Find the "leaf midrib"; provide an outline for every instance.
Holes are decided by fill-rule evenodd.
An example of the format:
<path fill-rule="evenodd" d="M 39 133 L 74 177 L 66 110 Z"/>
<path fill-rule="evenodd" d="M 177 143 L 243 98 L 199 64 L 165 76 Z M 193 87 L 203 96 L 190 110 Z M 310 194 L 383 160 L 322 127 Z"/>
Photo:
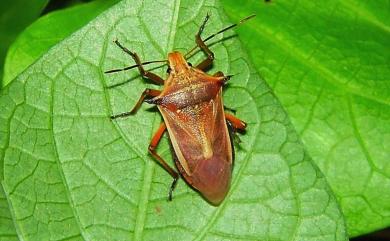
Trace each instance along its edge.
<path fill-rule="evenodd" d="M 154 163 L 150 161 L 145 161 L 145 169 L 143 182 L 140 200 L 136 219 L 135 224 L 134 236 L 134 240 L 142 240 L 144 228 L 145 228 L 145 223 L 147 207 L 149 202 L 149 198 L 151 187 L 154 167 Z M 174 44 L 174 40 L 176 33 L 177 24 L 180 6 L 180 0 L 175 0 L 174 4 L 174 8 L 170 27 L 170 31 L 168 39 L 167 50 L 171 50 Z M 156 119 L 157 113 L 154 116 L 154 120 L 152 123 L 154 124 Z"/>
<path fill-rule="evenodd" d="M 136 154 L 138 158 L 139 158 L 144 161 L 144 162 L 146 166 L 150 166 L 147 158 L 135 148 L 131 147 L 133 146 L 131 141 L 127 138 L 124 136 L 122 131 L 118 125 L 114 124 L 113 124 L 116 131 L 120 137 L 124 139 L 124 142 L 128 148 Z M 110 103 L 110 99 L 107 91 L 104 91 L 104 94 L 107 112 L 107 116 L 109 116 L 112 112 L 111 108 L 109 104 Z M 136 232 L 139 223 L 140 217 L 140 207 L 138 207 L 137 217 L 136 217 L 134 233 L 133 235 L 135 238 L 137 234 L 141 232 L 142 235 L 142 229 L 137 231 Z M 101 59 L 99 61 L 99 66 L 102 67 L 107 51 L 108 44 L 105 40 L 103 47 Z M 101 81 L 101 85 L 105 88 L 105 85 L 103 80 L 104 76 L 103 72 L 99 72 L 100 77 L 99 80 Z M 146 170 L 143 177 L 147 176 L 147 171 L 151 172 L 151 170 L 147 169 Z M 113 26 L 108 32 L 112 31 L 114 28 Z M 144 185 L 143 186 L 142 190 L 144 191 L 145 190 Z M 144 183 L 145 181 L 146 178 L 144 178 Z M 149 185 L 149 190 L 150 188 L 150 183 Z M 138 205 L 141 206 L 143 205 Z M 143 224 L 142 227 L 143 229 Z"/>
<path fill-rule="evenodd" d="M 54 90 L 55 82 L 53 79 L 50 84 L 50 92 L 51 96 L 50 109 L 50 116 L 49 120 L 50 124 L 50 130 L 51 136 L 53 143 L 53 151 L 54 155 L 61 178 L 64 185 L 65 193 L 70 207 L 75 220 L 76 221 L 79 232 L 79 236 L 81 236 L 84 240 L 88 240 L 84 235 L 84 231 L 85 231 L 82 226 L 74 204 L 71 196 L 70 189 L 65 176 L 64 171 L 61 165 L 60 158 L 59 159 L 57 144 L 54 131 L 54 120 L 53 122 L 54 116 Z"/>
<path fill-rule="evenodd" d="M 344 5 L 344 7 L 348 8 L 355 13 L 360 16 L 368 22 L 382 29 L 388 33 L 390 32 L 390 30 L 389 26 L 386 25 L 375 17 L 375 15 L 372 15 L 370 11 L 367 11 L 367 10 L 356 5 L 354 1 L 346 0 L 342 1 L 339 1 L 340 4 Z"/>

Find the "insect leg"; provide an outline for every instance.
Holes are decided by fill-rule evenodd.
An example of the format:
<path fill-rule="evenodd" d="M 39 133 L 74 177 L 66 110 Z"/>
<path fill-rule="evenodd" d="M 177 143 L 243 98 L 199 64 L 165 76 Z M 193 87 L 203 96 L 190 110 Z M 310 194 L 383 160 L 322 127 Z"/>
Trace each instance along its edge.
<path fill-rule="evenodd" d="M 207 69 L 212 63 L 214 59 L 214 53 L 212 52 L 201 38 L 201 36 L 200 36 L 203 31 L 206 24 L 210 17 L 210 16 L 211 15 L 207 14 L 195 37 L 195 41 L 198 47 L 207 54 L 207 58 L 197 65 L 196 68 L 203 70 Z"/>
<path fill-rule="evenodd" d="M 162 78 L 155 74 L 151 72 L 147 71 L 143 68 L 143 65 L 138 55 L 134 52 L 132 52 L 125 47 L 117 40 L 115 40 L 114 43 L 126 53 L 130 55 L 136 63 L 139 71 L 141 75 L 151 80 L 157 84 L 164 84 L 164 80 Z"/>
<path fill-rule="evenodd" d="M 172 177 L 173 181 L 170 188 L 168 199 L 170 202 L 172 199 L 172 193 L 175 187 L 179 177 L 179 174 L 174 170 L 157 154 L 156 149 L 156 148 L 160 141 L 162 136 L 166 130 L 166 126 L 165 123 L 161 123 L 161 124 L 157 131 L 154 135 L 152 139 L 148 148 L 149 152 L 158 162 Z"/>
<path fill-rule="evenodd" d="M 235 130 L 244 131 L 247 125 L 245 122 L 239 119 L 233 115 L 225 112 L 225 116 L 226 120 L 230 123 Z"/>
<path fill-rule="evenodd" d="M 234 75 L 227 75 L 226 77 L 222 71 L 219 71 L 214 74 L 212 75 L 215 77 L 224 77 L 222 78 L 221 79 L 221 80 L 224 84 L 225 83 Z"/>
<path fill-rule="evenodd" d="M 150 89 L 145 89 L 141 95 L 139 99 L 136 104 L 131 111 L 127 112 L 120 113 L 112 116 L 109 118 L 113 119 L 126 117 L 130 115 L 135 114 L 137 110 L 138 110 L 145 98 L 149 98 L 158 96 L 161 92 L 162 91 Z"/>
<path fill-rule="evenodd" d="M 223 77 L 224 75 L 225 74 L 221 71 L 219 71 L 214 74 L 212 75 L 215 77 Z"/>
<path fill-rule="evenodd" d="M 233 141 L 238 144 L 239 142 L 240 144 L 241 140 L 239 136 L 237 135 L 237 131 L 242 133 L 243 132 L 244 132 L 246 127 L 246 123 L 239 119 L 233 115 L 225 112 L 225 116 L 227 124 L 229 130 L 229 134 L 231 142 Z M 234 151 L 234 146 L 232 143 L 232 148 Z M 234 152 L 233 150 L 233 154 L 234 156 Z"/>

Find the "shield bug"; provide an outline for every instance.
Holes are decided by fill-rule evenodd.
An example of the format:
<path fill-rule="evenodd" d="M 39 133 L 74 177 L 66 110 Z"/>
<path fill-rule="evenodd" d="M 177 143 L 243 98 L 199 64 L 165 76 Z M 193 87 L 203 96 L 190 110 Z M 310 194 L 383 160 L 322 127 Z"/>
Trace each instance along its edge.
<path fill-rule="evenodd" d="M 157 84 L 163 85 L 163 90 L 145 89 L 135 106 L 131 111 L 113 115 L 111 119 L 129 116 L 135 113 L 144 101 L 157 106 L 163 118 L 163 122 L 154 135 L 148 148 L 149 152 L 166 171 L 174 178 L 169 191 L 169 200 L 172 200 L 172 193 L 179 177 L 178 172 L 167 164 L 155 150 L 164 133 L 168 130 L 169 138 L 173 151 L 174 160 L 178 171 L 188 184 L 200 192 L 204 198 L 214 205 L 218 205 L 225 197 L 229 189 L 231 179 L 234 153 L 234 148 L 231 137 L 237 131 L 244 131 L 247 124 L 229 113 L 225 113 L 222 98 L 222 88 L 231 76 L 225 76 L 221 71 L 209 76 L 205 71 L 213 64 L 214 55 L 205 42 L 217 35 L 238 25 L 256 15 L 251 15 L 232 25 L 228 26 L 204 39 L 200 37 L 209 18 L 208 13 L 195 36 L 196 46 L 184 55 L 177 51 L 169 53 L 168 60 L 142 62 L 137 54 L 124 47 L 118 40 L 114 41 L 117 46 L 132 57 L 136 64 L 125 68 L 106 71 L 105 73 L 110 73 L 137 68 L 142 76 L 151 80 Z M 144 65 L 162 62 L 168 63 L 168 78 L 165 80 L 157 75 L 144 69 Z M 185 60 L 199 47 L 208 57 L 194 67 Z"/>

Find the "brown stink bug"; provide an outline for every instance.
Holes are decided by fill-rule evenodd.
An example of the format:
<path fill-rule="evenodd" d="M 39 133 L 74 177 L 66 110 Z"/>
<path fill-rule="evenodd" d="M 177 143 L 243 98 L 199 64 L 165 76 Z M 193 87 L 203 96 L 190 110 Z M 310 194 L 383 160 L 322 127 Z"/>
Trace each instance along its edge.
<path fill-rule="evenodd" d="M 121 69 L 116 69 L 104 72 L 111 73 L 131 69 L 137 67 L 142 76 L 151 80 L 157 84 L 165 85 L 162 90 L 145 89 L 135 106 L 131 111 L 111 116 L 112 119 L 134 115 L 144 101 L 157 106 L 164 120 L 150 142 L 149 152 L 174 179 L 169 192 L 169 200 L 172 200 L 172 192 L 179 177 L 179 173 L 169 166 L 156 152 L 156 148 L 163 134 L 167 129 L 174 154 L 174 158 L 177 169 L 188 184 L 200 192 L 210 203 L 217 205 L 224 199 L 229 189 L 232 171 L 234 152 L 231 135 L 238 131 L 244 131 L 247 124 L 229 113 L 225 113 L 222 98 L 222 88 L 231 76 L 226 76 L 220 71 L 211 76 L 204 72 L 213 63 L 214 55 L 205 42 L 217 35 L 240 24 L 254 16 L 248 16 L 236 24 L 231 25 L 202 40 L 201 35 L 209 18 L 208 14 L 195 36 L 196 46 L 185 55 L 178 52 L 168 53 L 168 60 L 142 62 L 136 53 L 132 52 L 123 46 L 116 39 L 115 44 L 134 59 L 137 64 Z M 168 63 L 169 77 L 165 80 L 155 74 L 144 69 L 144 65 L 158 62 Z M 198 47 L 208 56 L 193 68 L 185 59 Z"/>

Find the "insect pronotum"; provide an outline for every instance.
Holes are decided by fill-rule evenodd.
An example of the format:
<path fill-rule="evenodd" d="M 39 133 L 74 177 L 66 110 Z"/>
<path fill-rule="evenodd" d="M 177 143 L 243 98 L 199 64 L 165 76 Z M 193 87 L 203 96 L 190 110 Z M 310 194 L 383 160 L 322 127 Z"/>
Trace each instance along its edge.
<path fill-rule="evenodd" d="M 131 111 L 113 115 L 111 119 L 126 117 L 135 113 L 144 101 L 157 106 L 164 120 L 151 140 L 148 150 L 155 159 L 173 178 L 169 193 L 168 199 L 172 201 L 172 193 L 179 177 L 178 171 L 188 184 L 200 192 L 204 198 L 214 205 L 218 205 L 225 197 L 229 189 L 231 178 L 234 154 L 234 149 L 231 136 L 237 131 L 244 131 L 247 124 L 231 114 L 225 112 L 222 100 L 222 88 L 231 77 L 220 72 L 210 75 L 204 72 L 213 64 L 214 55 L 205 42 L 217 35 L 238 25 L 256 15 L 251 15 L 203 39 L 201 35 L 209 18 L 208 13 L 195 36 L 196 46 L 184 55 L 176 51 L 169 53 L 167 60 L 141 62 L 139 56 L 122 45 L 118 40 L 114 41 L 117 46 L 132 57 L 136 64 L 125 68 L 106 71 L 105 74 L 137 68 L 142 76 L 151 80 L 157 84 L 164 85 L 162 91 L 153 89 L 145 89 L 135 106 Z M 173 155 L 178 172 L 167 164 L 165 160 L 156 152 L 156 148 L 165 131 L 168 131 L 170 141 L 173 148 Z M 144 69 L 144 65 L 162 62 L 168 63 L 169 77 L 165 80 L 157 75 Z M 194 67 L 185 60 L 199 47 L 208 57 Z"/>

